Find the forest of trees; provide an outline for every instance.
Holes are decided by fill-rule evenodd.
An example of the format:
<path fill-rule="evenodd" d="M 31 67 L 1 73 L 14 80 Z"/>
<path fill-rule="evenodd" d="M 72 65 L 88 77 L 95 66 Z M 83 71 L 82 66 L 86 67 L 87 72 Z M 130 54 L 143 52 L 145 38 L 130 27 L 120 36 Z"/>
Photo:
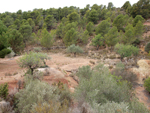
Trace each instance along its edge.
<path fill-rule="evenodd" d="M 132 6 L 129 1 L 125 2 L 121 8 L 115 8 L 112 2 L 108 3 L 108 6 L 94 4 L 93 6 L 87 5 L 82 9 L 73 6 L 61 8 L 55 9 L 57 8 L 43 9 L 35 9 L 32 11 L 25 11 L 19 10 L 15 13 L 6 12 L 0 14 L 0 57 L 3 57 L 11 51 L 6 48 L 11 47 L 13 51 L 17 54 L 19 54 L 23 51 L 27 44 L 39 44 L 44 47 L 49 48 L 52 46 L 54 41 L 58 39 L 62 39 L 65 46 L 69 46 L 73 44 L 87 44 L 90 36 L 94 36 L 93 45 L 97 47 L 97 49 L 101 46 L 107 45 L 111 47 L 118 43 L 131 44 L 140 39 L 142 35 L 143 31 L 143 25 L 144 19 L 150 18 L 150 4 L 148 0 L 140 0 Z M 102 40 L 98 43 L 94 43 L 94 40 Z M 99 24 L 96 26 L 94 25 Z M 110 34 L 115 33 L 112 35 Z"/>

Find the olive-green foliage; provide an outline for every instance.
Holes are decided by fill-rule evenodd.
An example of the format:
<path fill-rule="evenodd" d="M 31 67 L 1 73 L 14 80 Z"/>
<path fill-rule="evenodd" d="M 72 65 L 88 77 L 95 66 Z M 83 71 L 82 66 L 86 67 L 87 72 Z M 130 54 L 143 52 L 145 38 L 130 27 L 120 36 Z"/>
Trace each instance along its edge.
<path fill-rule="evenodd" d="M 109 10 L 113 9 L 114 6 L 112 2 L 109 2 L 107 8 Z"/>
<path fill-rule="evenodd" d="M 35 69 L 45 64 L 44 60 L 46 59 L 46 60 L 50 58 L 46 55 L 48 54 L 41 53 L 31 52 L 28 54 L 26 54 L 19 59 L 18 62 L 19 66 L 22 68 L 27 68 L 31 70 L 31 74 L 33 75 L 33 73 L 34 69 Z"/>
<path fill-rule="evenodd" d="M 53 36 L 45 29 L 43 29 L 41 33 L 41 37 L 42 35 L 41 40 L 41 45 L 47 48 L 50 48 L 53 44 L 53 40 L 54 42 Z"/>
<path fill-rule="evenodd" d="M 64 38 L 63 39 L 64 42 L 66 46 L 70 46 L 72 44 L 76 44 L 77 42 L 78 37 L 79 39 L 78 34 L 78 32 L 73 28 L 71 28 L 71 29 L 67 31 Z"/>
<path fill-rule="evenodd" d="M 65 23 L 62 22 L 63 25 L 61 25 L 65 27 L 62 28 L 62 37 L 64 38 L 67 32 L 73 28 L 76 30 L 77 30 L 77 22 L 73 22 L 71 23 L 63 22 Z"/>
<path fill-rule="evenodd" d="M 145 51 L 149 53 L 150 49 L 150 42 L 148 42 L 145 47 Z"/>
<path fill-rule="evenodd" d="M 117 27 L 113 26 L 108 32 L 105 36 L 106 44 L 109 46 L 114 46 L 118 41 L 117 36 L 118 38 L 118 32 Z"/>
<path fill-rule="evenodd" d="M 77 12 L 73 12 L 67 16 L 69 20 L 69 22 L 72 22 L 70 23 L 75 22 L 79 22 L 80 16 Z"/>
<path fill-rule="evenodd" d="M 95 36 L 96 37 L 92 39 L 92 45 L 97 47 L 97 50 L 100 49 L 98 48 L 104 44 L 104 37 L 100 34 L 99 34 Z"/>
<path fill-rule="evenodd" d="M 138 15 L 140 15 L 144 18 L 146 19 L 150 17 L 149 11 L 150 13 L 150 7 L 149 0 L 139 0 L 137 3 L 133 4 L 133 5 L 131 9 L 130 13 L 134 18 Z"/>
<path fill-rule="evenodd" d="M 119 82 L 119 79 L 116 80 L 109 72 L 108 68 L 107 68 L 102 65 L 97 65 L 93 70 L 89 70 L 89 67 L 87 67 L 81 67 L 85 69 L 82 69 L 80 69 L 78 73 L 79 81 L 80 79 L 79 84 L 75 91 L 75 96 L 79 104 L 79 106 L 84 102 L 90 103 L 90 105 L 94 106 L 93 103 L 94 102 L 98 104 L 103 104 L 109 102 L 107 101 L 122 102 L 128 102 L 130 98 L 129 94 L 130 95 L 131 94 L 128 86 L 126 82 Z M 90 72 L 89 74 L 86 72 Z M 87 68 L 86 70 L 85 68 Z M 81 70 L 82 72 L 80 72 Z M 81 73 L 81 75 L 79 74 Z M 87 73 L 87 77 L 86 75 Z M 88 70 L 90 71 L 87 71 Z"/>
<path fill-rule="evenodd" d="M 82 42 L 85 44 L 89 43 L 88 42 L 89 37 L 89 33 L 86 29 L 83 33 L 82 37 L 81 38 Z"/>
<path fill-rule="evenodd" d="M 150 92 L 150 77 L 148 77 L 144 82 L 144 86 L 147 91 Z"/>
<path fill-rule="evenodd" d="M 24 48 L 23 37 L 20 32 L 14 29 L 14 30 L 11 31 L 11 36 L 10 34 L 9 42 L 11 47 L 15 53 L 19 53 L 19 52 L 23 51 Z"/>
<path fill-rule="evenodd" d="M 32 107 L 37 106 L 38 103 L 48 103 L 50 101 L 57 101 L 59 99 L 59 95 L 58 94 L 54 94 L 54 92 L 55 88 L 44 82 L 42 82 L 38 80 L 33 80 L 29 82 L 24 89 L 21 90 L 15 95 L 16 97 L 19 101 L 18 105 L 17 103 L 18 111 L 21 113 L 29 113 L 32 108 Z"/>
<path fill-rule="evenodd" d="M 141 21 L 138 21 L 138 22 L 135 27 L 134 30 L 134 36 L 139 39 L 142 37 L 143 33 L 143 29 L 144 27 Z"/>
<path fill-rule="evenodd" d="M 121 30 L 124 31 L 124 25 L 126 24 L 126 20 L 124 15 L 122 14 L 119 15 L 115 18 L 113 22 L 113 26 L 116 26 L 119 31 Z"/>
<path fill-rule="evenodd" d="M 117 44 L 115 46 L 115 51 L 122 56 L 121 57 L 121 58 L 128 57 L 132 55 L 137 55 L 139 51 L 139 48 L 135 47 L 131 45 Z"/>
<path fill-rule="evenodd" d="M 36 19 L 35 24 L 36 25 L 38 25 L 40 29 L 43 27 L 44 21 L 43 17 L 39 15 Z"/>
<path fill-rule="evenodd" d="M 8 15 L 3 19 L 4 26 L 5 25 L 8 27 L 13 24 L 14 21 L 12 17 Z"/>
<path fill-rule="evenodd" d="M 131 7 L 131 5 L 129 1 L 126 1 L 122 7 L 120 8 L 123 8 L 125 11 L 129 8 L 127 7 Z"/>
<path fill-rule="evenodd" d="M 132 44 L 136 39 L 135 35 L 134 34 L 134 29 L 132 25 L 130 24 L 128 24 L 125 29 L 125 36 L 123 40 L 124 42 L 124 44 Z"/>
<path fill-rule="evenodd" d="M 108 11 L 105 16 L 105 20 L 106 19 L 110 18 L 112 22 L 113 22 L 116 17 L 116 12 L 114 11 Z"/>
<path fill-rule="evenodd" d="M 81 78 L 79 79 L 85 78 L 86 79 L 90 79 L 91 75 L 92 77 L 93 72 L 90 66 L 83 66 L 84 67 L 80 67 L 78 70 L 77 74 L 75 74 L 79 77 Z"/>
<path fill-rule="evenodd" d="M 128 107 L 128 103 L 124 102 L 120 102 L 120 103 L 115 102 L 111 101 L 113 102 L 108 102 L 104 104 L 99 106 L 100 105 L 95 104 L 94 108 L 96 111 L 96 113 L 130 113 Z"/>
<path fill-rule="evenodd" d="M 86 28 L 87 20 L 88 19 L 84 17 L 82 18 L 81 18 L 79 22 L 79 26 L 83 28 L 84 30 Z"/>
<path fill-rule="evenodd" d="M 74 53 L 74 57 L 76 54 L 77 53 L 83 53 L 82 47 L 81 49 L 79 46 L 75 46 L 75 44 L 70 45 L 67 49 L 67 52 L 70 53 Z"/>
<path fill-rule="evenodd" d="M 67 99 L 66 101 L 65 101 L 62 103 L 58 101 L 52 101 L 41 103 L 36 104 L 38 105 L 34 105 L 30 111 L 30 113 L 70 113 L 69 110 L 69 106 L 67 105 L 68 103 Z"/>
<path fill-rule="evenodd" d="M 108 32 L 110 29 L 110 22 L 106 21 L 108 20 L 103 20 L 96 28 L 96 33 L 97 35 L 100 34 L 103 36 L 108 33 Z"/>
<path fill-rule="evenodd" d="M 14 22 L 14 26 L 15 24 L 17 26 L 17 30 L 19 30 L 21 23 L 22 22 L 18 19 L 17 18 Z"/>
<path fill-rule="evenodd" d="M 6 82 L 5 84 L 1 84 L 0 87 L 0 98 L 6 99 L 6 98 L 8 94 L 8 84 Z"/>
<path fill-rule="evenodd" d="M 64 26 L 61 22 L 57 27 L 56 33 L 57 37 L 62 38 L 63 38 L 63 32 Z"/>
<path fill-rule="evenodd" d="M 94 24 L 91 22 L 90 22 L 86 25 L 86 29 L 89 33 L 89 35 L 92 35 L 93 33 L 94 28 Z"/>
<path fill-rule="evenodd" d="M 96 10 L 94 9 L 90 11 L 89 15 L 88 20 L 94 23 L 95 25 L 97 23 L 98 19 L 98 15 Z"/>
<path fill-rule="evenodd" d="M 116 64 L 116 68 L 111 71 L 112 74 L 116 76 L 121 77 L 121 80 L 127 80 L 130 84 L 134 85 L 137 80 L 137 75 L 130 71 L 125 69 L 125 65 L 121 62 L 120 62 Z"/>
<path fill-rule="evenodd" d="M 7 54 L 11 53 L 11 50 L 10 50 L 6 48 L 2 48 L 4 49 L 0 49 L 0 58 L 4 58 Z"/>
<path fill-rule="evenodd" d="M 134 19 L 133 23 L 133 27 L 135 27 L 140 20 L 143 24 L 144 21 L 144 18 L 140 15 L 137 15 Z"/>
<path fill-rule="evenodd" d="M 2 23 L 4 22 L 0 21 L 0 51 L 5 48 L 9 46 L 8 40 L 9 38 L 10 32 L 9 34 L 7 27 Z"/>
<path fill-rule="evenodd" d="M 48 30 L 54 28 L 55 27 L 56 19 L 54 19 L 53 15 L 50 15 L 46 16 L 46 17 L 44 21 Z"/>
<path fill-rule="evenodd" d="M 129 104 L 129 108 L 127 108 L 131 111 L 128 113 L 149 113 L 149 111 L 143 103 L 140 103 L 138 99 L 134 97 L 130 102 Z"/>
<path fill-rule="evenodd" d="M 28 18 L 28 20 L 27 20 L 29 24 L 32 28 L 32 32 L 34 30 L 35 24 L 33 20 L 31 19 L 33 18 Z"/>
<path fill-rule="evenodd" d="M 26 42 L 30 40 L 30 37 L 32 33 L 32 27 L 29 25 L 22 25 L 19 30 L 20 34 L 21 33 L 23 37 L 23 41 L 26 45 Z"/>

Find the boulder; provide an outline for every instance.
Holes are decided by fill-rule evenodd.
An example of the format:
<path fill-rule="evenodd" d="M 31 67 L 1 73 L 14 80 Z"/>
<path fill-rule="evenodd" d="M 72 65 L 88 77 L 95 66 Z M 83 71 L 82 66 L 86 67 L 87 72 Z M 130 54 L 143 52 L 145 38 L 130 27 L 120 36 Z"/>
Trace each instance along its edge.
<path fill-rule="evenodd" d="M 145 79 L 148 77 L 150 77 L 150 60 L 142 59 L 143 60 L 139 60 L 137 63 L 139 67 L 140 68 L 132 68 L 132 71 L 137 75 L 138 81 L 137 81 L 139 84 L 143 84 Z"/>
<path fill-rule="evenodd" d="M 110 64 L 111 66 L 115 65 L 120 62 L 122 61 L 119 59 L 105 59 L 104 62 L 106 64 Z"/>
<path fill-rule="evenodd" d="M 64 74 L 60 71 L 54 68 L 40 68 L 36 69 L 38 72 L 42 72 L 44 76 L 51 76 L 64 77 Z"/>

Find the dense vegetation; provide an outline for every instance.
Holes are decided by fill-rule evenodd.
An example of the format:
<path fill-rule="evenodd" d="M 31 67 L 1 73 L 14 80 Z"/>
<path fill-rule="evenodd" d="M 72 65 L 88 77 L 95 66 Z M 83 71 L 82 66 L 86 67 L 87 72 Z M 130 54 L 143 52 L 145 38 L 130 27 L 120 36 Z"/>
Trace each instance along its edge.
<path fill-rule="evenodd" d="M 87 44 L 90 36 L 95 36 L 92 42 L 94 46 L 96 46 L 98 50 L 100 46 L 106 45 L 112 48 L 114 46 L 118 43 L 131 44 L 140 39 L 142 35 L 143 31 L 143 27 L 142 23 L 143 23 L 145 19 L 149 17 L 150 8 L 149 7 L 150 3 L 147 1 L 140 0 L 132 6 L 131 6 L 130 2 L 126 2 L 122 7 L 123 8 L 118 8 L 114 7 L 113 3 L 110 2 L 107 7 L 103 5 L 99 5 L 95 4 L 93 6 L 87 5 L 85 8 L 81 9 L 73 6 L 55 9 L 56 8 L 44 9 L 35 9 L 32 11 L 25 11 L 19 10 L 15 13 L 6 12 L 1 14 L 0 15 L 0 57 L 3 57 L 11 52 L 6 47 L 11 47 L 14 52 L 18 54 L 22 53 L 22 52 L 26 46 L 32 44 L 36 45 L 37 44 L 49 49 L 53 46 L 54 42 L 58 39 L 62 39 L 64 45 L 69 46 L 73 44 L 81 45 L 82 44 Z M 99 40 L 99 42 L 96 41 Z"/>
<path fill-rule="evenodd" d="M 108 3 L 108 6 L 94 4 L 93 6 L 87 5 L 82 9 L 73 6 L 55 9 L 56 8 L 44 9 L 35 9 L 32 11 L 25 11 L 19 10 L 15 13 L 6 12 L 0 14 L 0 58 L 4 58 L 8 54 L 14 51 L 17 56 L 24 53 L 24 49 L 31 45 L 40 47 L 35 47 L 33 51 L 26 53 L 18 60 L 18 63 L 21 68 L 27 68 L 28 70 L 24 77 L 24 85 L 23 89 L 19 89 L 15 95 L 8 96 L 8 85 L 4 84 L 0 85 L 0 99 L 13 102 L 13 108 L 9 105 L 0 108 L 1 112 L 12 112 L 12 108 L 17 113 L 120 113 L 147 113 L 149 112 L 144 105 L 139 102 L 133 94 L 132 86 L 133 86 L 137 78 L 132 72 L 126 70 L 122 63 L 117 64 L 115 69 L 110 73 L 108 68 L 105 67 L 101 64 L 92 68 L 89 66 L 84 66 L 78 69 L 78 72 L 74 75 L 79 78 L 79 84 L 76 88 L 74 93 L 70 94 L 68 88 L 61 82 L 50 85 L 42 81 L 42 73 L 36 73 L 35 70 L 40 67 L 46 67 L 45 60 L 49 59 L 48 55 L 41 52 L 42 49 L 49 50 L 55 45 L 56 47 L 57 41 L 62 42 L 57 45 L 65 47 L 67 53 L 73 53 L 75 57 L 79 53 L 84 53 L 84 46 L 88 45 L 96 47 L 95 50 L 99 50 L 101 46 L 104 47 L 119 54 L 122 61 L 124 57 L 136 56 L 139 52 L 138 44 L 140 43 L 144 30 L 143 22 L 150 17 L 150 2 L 147 0 L 140 0 L 132 6 L 128 0 L 121 8 L 115 8 L 112 2 Z M 148 78 L 144 85 L 147 90 L 150 91 L 149 84 L 150 79 Z M 145 47 L 146 52 L 150 52 L 150 44 L 149 41 Z"/>

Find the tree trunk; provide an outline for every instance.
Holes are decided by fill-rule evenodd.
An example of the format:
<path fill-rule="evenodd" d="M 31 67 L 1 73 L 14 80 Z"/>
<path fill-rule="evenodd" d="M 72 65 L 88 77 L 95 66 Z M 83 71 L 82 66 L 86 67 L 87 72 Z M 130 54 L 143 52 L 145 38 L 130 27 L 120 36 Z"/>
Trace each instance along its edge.
<path fill-rule="evenodd" d="M 74 57 L 76 57 L 76 51 L 74 54 Z"/>
<path fill-rule="evenodd" d="M 111 53 L 112 51 L 112 45 L 111 47 Z"/>
<path fill-rule="evenodd" d="M 97 50 L 99 50 L 99 47 L 101 46 L 97 46 Z"/>

